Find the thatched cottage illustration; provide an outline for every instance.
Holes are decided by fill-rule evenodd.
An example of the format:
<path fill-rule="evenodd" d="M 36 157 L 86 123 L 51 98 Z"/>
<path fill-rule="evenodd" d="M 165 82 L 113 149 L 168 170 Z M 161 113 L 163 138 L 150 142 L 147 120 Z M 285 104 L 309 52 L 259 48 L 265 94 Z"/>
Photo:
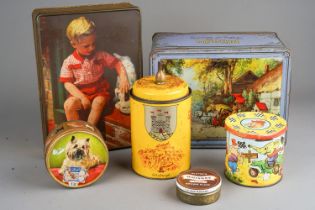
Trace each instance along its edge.
<path fill-rule="evenodd" d="M 266 67 L 266 72 L 263 76 L 258 79 L 251 85 L 248 87 L 251 89 L 256 93 L 259 101 L 263 103 L 265 103 L 268 108 L 269 112 L 276 113 L 274 114 L 279 114 L 280 112 L 280 104 L 281 90 L 282 70 L 283 66 L 282 63 L 278 65 L 275 68 L 270 70 L 268 64 Z"/>

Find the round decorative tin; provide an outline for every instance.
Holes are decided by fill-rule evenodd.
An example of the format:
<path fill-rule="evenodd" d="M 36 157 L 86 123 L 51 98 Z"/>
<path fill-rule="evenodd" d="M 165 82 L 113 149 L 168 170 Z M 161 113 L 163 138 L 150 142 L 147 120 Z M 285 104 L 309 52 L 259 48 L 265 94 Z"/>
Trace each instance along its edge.
<path fill-rule="evenodd" d="M 209 170 L 205 169 L 193 169 L 182 172 L 178 175 L 176 181 L 176 193 L 178 198 L 184 202 L 189 204 L 198 205 L 204 205 L 212 203 L 218 200 L 220 196 L 221 186 L 222 181 L 220 176 L 214 171 Z"/>
<path fill-rule="evenodd" d="M 109 158 L 107 146 L 105 144 L 101 134 L 93 125 L 83 121 L 69 121 L 61 124 L 54 129 L 48 136 L 45 143 L 45 158 L 47 170 L 54 180 L 65 187 L 76 188 L 84 187 L 93 183 L 99 179 L 107 168 Z"/>
<path fill-rule="evenodd" d="M 136 173 L 148 178 L 164 179 L 176 177 L 181 171 L 187 170 L 190 166 L 191 124 L 191 91 L 187 84 L 178 77 L 167 75 L 162 75 L 161 78 L 156 80 L 154 76 L 143 77 L 135 82 L 131 91 L 131 97 L 130 101 L 131 109 L 131 133 L 132 155 L 132 167 Z"/>
<path fill-rule="evenodd" d="M 250 112 L 243 112 L 231 115 L 225 120 L 225 127 L 227 131 L 227 140 L 225 166 L 225 176 L 231 181 L 237 184 L 254 187 L 261 187 L 273 185 L 281 180 L 282 176 L 282 171 L 285 140 L 285 133 L 287 129 L 287 124 L 284 119 L 276 115 L 270 113 Z"/>

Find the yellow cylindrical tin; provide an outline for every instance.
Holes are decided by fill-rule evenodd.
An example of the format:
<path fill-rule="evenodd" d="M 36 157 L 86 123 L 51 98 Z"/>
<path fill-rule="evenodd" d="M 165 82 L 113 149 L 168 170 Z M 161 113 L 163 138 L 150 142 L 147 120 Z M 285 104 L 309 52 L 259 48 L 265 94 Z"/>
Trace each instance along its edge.
<path fill-rule="evenodd" d="M 250 112 L 241 112 L 229 116 L 225 121 L 225 127 L 227 131 L 227 140 L 225 166 L 225 176 L 231 181 L 237 184 L 253 187 L 261 187 L 273 185 L 280 181 L 282 177 L 284 155 L 285 137 L 285 133 L 287 129 L 287 124 L 284 119 L 276 115 L 270 113 Z"/>
<path fill-rule="evenodd" d="M 168 75 L 163 76 L 161 80 L 155 80 L 154 76 L 148 76 L 136 81 L 131 91 L 130 108 L 131 106 L 131 133 L 132 155 L 132 166 L 135 172 L 140 175 L 148 178 L 163 179 L 174 178 L 181 172 L 190 168 L 191 123 L 191 91 L 187 84 L 178 77 Z"/>
<path fill-rule="evenodd" d="M 89 123 L 82 121 L 70 121 L 59 124 L 54 130 L 49 133 L 45 143 L 45 159 L 46 167 L 49 173 L 54 180 L 65 187 L 74 188 L 78 188 L 87 186 L 98 180 L 106 170 L 108 163 L 109 156 L 107 147 L 98 129 Z"/>

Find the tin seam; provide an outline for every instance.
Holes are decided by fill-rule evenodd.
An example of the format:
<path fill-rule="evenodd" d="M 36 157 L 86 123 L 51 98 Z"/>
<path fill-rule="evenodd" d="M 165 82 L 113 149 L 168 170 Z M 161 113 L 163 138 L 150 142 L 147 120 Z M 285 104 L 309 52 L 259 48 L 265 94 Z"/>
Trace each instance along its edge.
<path fill-rule="evenodd" d="M 188 94 L 180 98 L 172 100 L 164 101 L 160 101 L 150 100 L 144 99 L 134 95 L 131 88 L 130 92 L 130 96 L 135 100 L 139 102 L 141 102 L 149 104 L 167 104 L 176 103 L 184 100 L 190 97 L 192 92 L 191 88 L 188 88 L 189 90 Z"/>

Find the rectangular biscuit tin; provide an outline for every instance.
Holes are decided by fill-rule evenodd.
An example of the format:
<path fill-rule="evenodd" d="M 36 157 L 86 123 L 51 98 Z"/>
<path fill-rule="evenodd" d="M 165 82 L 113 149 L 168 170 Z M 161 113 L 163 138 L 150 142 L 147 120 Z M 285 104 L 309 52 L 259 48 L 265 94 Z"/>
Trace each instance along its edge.
<path fill-rule="evenodd" d="M 64 60 L 75 51 L 69 41 L 66 35 L 66 29 L 69 23 L 74 19 L 80 17 L 84 17 L 93 21 L 97 29 L 97 34 L 96 45 L 98 50 L 107 52 L 118 59 L 126 69 L 128 80 L 131 86 L 135 79 L 142 77 L 142 54 L 141 31 L 141 15 L 138 7 L 128 3 L 117 3 L 113 4 L 85 5 L 76 6 L 51 8 L 39 8 L 34 10 L 32 14 L 34 38 L 37 66 L 42 123 L 43 134 L 44 138 L 59 124 L 67 121 L 64 107 L 65 102 L 69 95 L 63 84 L 59 81 L 61 69 Z M 108 86 L 109 99 L 97 125 L 104 138 L 109 150 L 130 147 L 130 117 L 129 94 L 122 94 L 119 90 L 119 76 L 115 69 L 105 67 L 103 77 L 108 82 Z M 80 110 L 80 120 L 87 121 L 91 109 L 86 110 Z"/>
<path fill-rule="evenodd" d="M 224 148 L 226 134 L 224 128 L 224 122 L 225 118 L 234 113 L 246 111 L 253 111 L 268 112 L 279 115 L 286 119 L 288 118 L 289 95 L 290 89 L 290 53 L 288 49 L 278 37 L 276 33 L 270 32 L 261 32 L 257 33 L 156 33 L 153 37 L 151 54 L 150 55 L 150 74 L 155 74 L 159 68 L 164 69 L 166 73 L 178 76 L 185 80 L 192 89 L 192 147 L 197 148 Z"/>

